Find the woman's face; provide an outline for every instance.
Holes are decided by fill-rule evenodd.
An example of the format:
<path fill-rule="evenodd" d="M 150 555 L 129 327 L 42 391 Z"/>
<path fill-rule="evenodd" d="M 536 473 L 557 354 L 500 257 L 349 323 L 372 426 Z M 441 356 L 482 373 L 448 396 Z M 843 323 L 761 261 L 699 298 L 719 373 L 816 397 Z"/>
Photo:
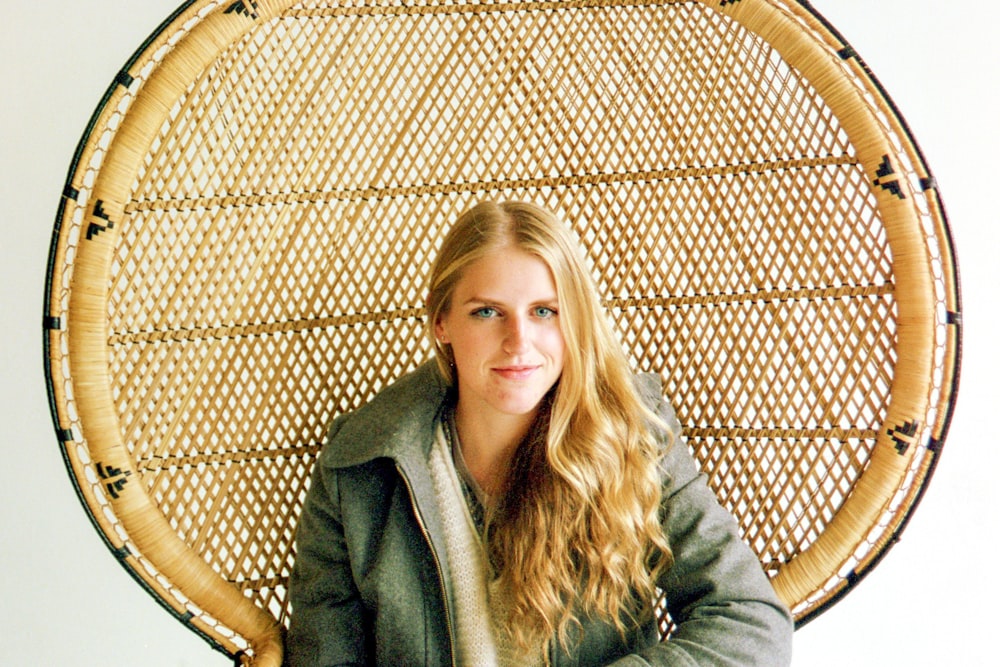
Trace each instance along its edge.
<path fill-rule="evenodd" d="M 559 306 L 553 274 L 542 260 L 513 246 L 505 246 L 466 267 L 453 292 L 448 312 L 440 316 L 435 325 L 435 334 L 441 342 L 451 345 L 457 374 L 459 410 L 486 418 L 503 416 L 533 417 L 541 400 L 559 378 L 563 368 L 565 344 L 559 324 Z"/>

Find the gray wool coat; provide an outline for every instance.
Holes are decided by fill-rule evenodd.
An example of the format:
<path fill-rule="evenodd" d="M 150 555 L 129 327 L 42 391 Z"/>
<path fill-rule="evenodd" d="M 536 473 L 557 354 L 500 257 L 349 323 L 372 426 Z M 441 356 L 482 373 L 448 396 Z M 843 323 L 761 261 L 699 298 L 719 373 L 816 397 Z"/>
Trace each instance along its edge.
<path fill-rule="evenodd" d="M 298 529 L 296 561 L 289 581 L 292 611 L 285 664 L 289 667 L 327 667 L 335 665 L 453 666 L 449 566 L 427 464 L 436 419 L 447 396 L 447 388 L 434 363 L 428 363 L 383 391 L 365 407 L 337 419 L 315 467 Z M 663 459 L 665 506 L 662 523 L 676 562 L 659 580 L 676 630 L 667 641 L 659 641 L 653 621 L 623 637 L 608 622 L 585 620 L 569 653 L 552 641 L 550 659 L 554 666 L 591 666 L 698 665 L 779 667 L 790 664 L 792 623 L 789 613 L 777 597 L 756 558 L 740 537 L 733 517 L 720 506 L 680 437 Z M 667 424 L 680 433 L 673 411 L 660 397 L 658 378 L 640 375 L 639 385 Z"/>

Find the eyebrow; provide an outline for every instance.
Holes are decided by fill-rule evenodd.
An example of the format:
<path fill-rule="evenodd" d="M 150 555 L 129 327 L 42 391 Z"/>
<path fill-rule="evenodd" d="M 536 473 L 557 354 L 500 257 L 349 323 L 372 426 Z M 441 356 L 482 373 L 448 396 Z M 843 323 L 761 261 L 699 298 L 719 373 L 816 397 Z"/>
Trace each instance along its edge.
<path fill-rule="evenodd" d="M 474 295 L 463 301 L 460 305 L 465 306 L 473 304 L 479 304 L 491 306 L 502 306 L 506 305 L 502 300 Z M 530 305 L 551 304 L 558 304 L 558 296 L 554 294 L 552 296 L 532 301 Z"/>

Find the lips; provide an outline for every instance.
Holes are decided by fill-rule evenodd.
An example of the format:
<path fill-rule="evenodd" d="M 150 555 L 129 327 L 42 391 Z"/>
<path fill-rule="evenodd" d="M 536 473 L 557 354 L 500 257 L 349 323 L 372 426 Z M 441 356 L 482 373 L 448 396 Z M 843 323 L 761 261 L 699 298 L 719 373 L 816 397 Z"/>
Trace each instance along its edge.
<path fill-rule="evenodd" d="M 525 380 L 531 377 L 540 367 L 536 365 L 531 366 L 523 365 L 512 365 L 510 366 L 496 367 L 491 370 L 506 380 Z"/>

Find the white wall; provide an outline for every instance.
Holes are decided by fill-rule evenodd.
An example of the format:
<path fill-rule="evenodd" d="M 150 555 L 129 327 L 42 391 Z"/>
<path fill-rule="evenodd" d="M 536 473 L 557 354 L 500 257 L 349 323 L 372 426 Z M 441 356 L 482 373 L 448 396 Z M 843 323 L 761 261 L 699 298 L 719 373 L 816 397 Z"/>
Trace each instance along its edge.
<path fill-rule="evenodd" d="M 0 131 L 2 138 L 0 193 L 0 269 L 3 279 L 0 409 L 3 415 L 3 463 L 0 467 L 0 577 L 0 665 L 226 665 L 229 661 L 187 631 L 135 585 L 111 557 L 88 522 L 70 486 L 58 449 L 46 403 L 41 355 L 42 294 L 48 246 L 60 193 L 73 151 L 98 100 L 122 64 L 180 0 L 126 0 L 5 2 L 0 14 Z M 937 177 L 950 217 L 963 277 L 965 344 L 960 401 L 939 468 L 928 492 L 899 545 L 853 593 L 796 635 L 796 667 L 835 665 L 980 665 L 994 654 L 995 603 L 1000 596 L 990 534 L 998 528 L 998 495 L 993 479 L 1000 466 L 995 419 L 999 365 L 994 337 L 997 316 L 988 291 L 1000 285 L 1000 215 L 995 200 L 997 166 L 991 162 L 1000 154 L 995 89 L 1000 79 L 1000 38 L 995 34 L 1000 12 L 994 3 L 818 0 L 816 6 L 864 57 L 901 109 Z"/>

